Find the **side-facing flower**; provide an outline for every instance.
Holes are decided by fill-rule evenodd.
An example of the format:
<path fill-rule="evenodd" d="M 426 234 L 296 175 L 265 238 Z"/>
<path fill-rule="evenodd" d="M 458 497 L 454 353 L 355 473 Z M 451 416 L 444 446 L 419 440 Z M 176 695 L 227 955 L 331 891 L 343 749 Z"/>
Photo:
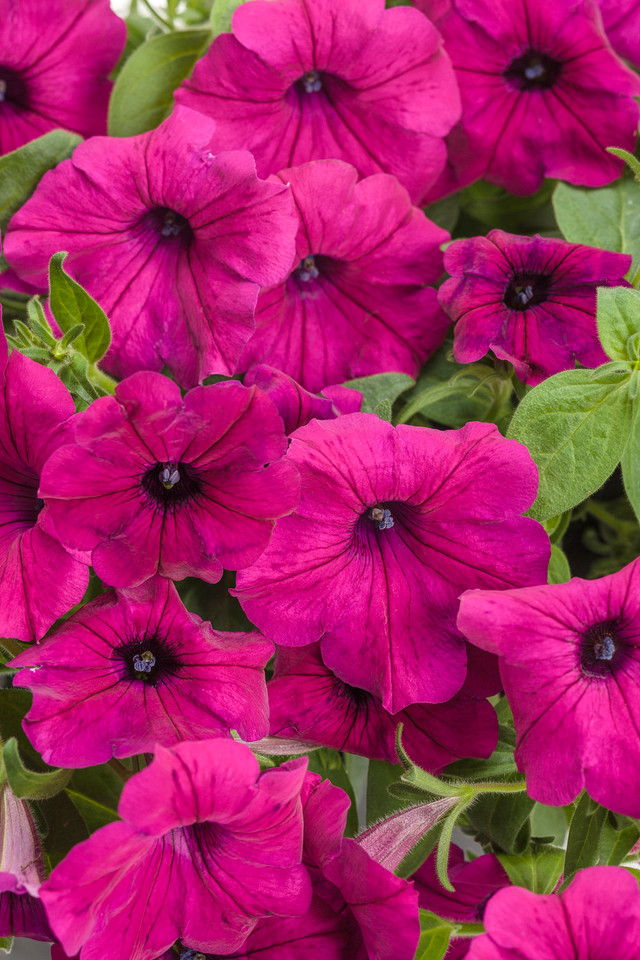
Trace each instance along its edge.
<path fill-rule="evenodd" d="M 266 364 L 257 364 L 249 368 L 244 378 L 245 386 L 256 386 L 266 393 L 274 404 L 283 421 L 287 436 L 300 426 L 304 426 L 312 419 L 333 419 L 345 413 L 359 412 L 362 404 L 362 395 L 359 391 L 337 384 L 325 387 L 321 395 L 310 393 L 285 373 Z"/>
<path fill-rule="evenodd" d="M 191 575 L 216 583 L 225 569 L 236 569 L 253 563 L 268 544 L 276 519 L 291 511 L 299 498 L 296 468 L 280 460 L 287 448 L 282 422 L 272 402 L 255 387 L 247 388 L 232 380 L 193 389 L 183 399 L 177 384 L 159 374 L 141 372 L 119 383 L 113 397 L 99 398 L 77 421 L 73 443 L 59 450 L 43 472 L 40 493 L 48 507 L 48 519 L 69 550 L 84 552 L 103 581 L 115 587 L 135 586 L 157 573 L 177 581 Z"/>
<path fill-rule="evenodd" d="M 324 665 L 320 651 L 320 643 L 299 648 L 278 647 L 273 678 L 268 684 L 271 735 L 311 742 L 375 759 L 397 762 L 396 741 L 398 725 L 403 724 L 403 746 L 416 764 L 434 773 L 453 761 L 465 757 L 489 757 L 497 744 L 497 715 L 487 700 L 470 698 L 464 691 L 445 703 L 412 705 L 394 715 L 386 711 L 378 698 L 364 690 L 346 684 Z"/>
<path fill-rule="evenodd" d="M 229 735 L 234 728 L 246 742 L 259 739 L 269 733 L 268 708 L 264 669 L 274 647 L 257 633 L 220 633 L 185 609 L 171 581 L 158 577 L 131 591 L 110 591 L 82 608 L 36 648 L 24 652 L 12 661 L 12 668 L 21 668 L 13 684 L 33 691 L 33 703 L 23 723 L 27 735 L 46 762 L 70 768 L 105 763 L 108 759 L 153 751 L 154 743 L 170 746 L 183 740 L 197 740 Z"/>
<path fill-rule="evenodd" d="M 259 174 L 264 176 L 311 160 L 337 158 L 353 164 L 362 176 L 383 172 L 394 174 L 418 203 L 444 167 L 446 156 L 443 139 L 460 116 L 460 99 L 454 75 L 437 30 L 424 16 L 406 6 L 385 10 L 384 0 L 274 0 L 241 6 L 233 16 L 233 34 L 221 34 L 176 93 L 176 101 L 214 117 L 220 144 L 225 148 L 246 147 L 255 155 Z"/>
<path fill-rule="evenodd" d="M 126 23 L 111 10 L 108 0 L 48 0 L 45 17 L 41 0 L 0 0 L 0 154 L 4 154 L 49 131 L 60 127 L 88 136 L 106 133 L 107 109 L 112 85 L 109 76 L 122 52 L 126 39 Z"/>
<path fill-rule="evenodd" d="M 372 414 L 355 413 L 330 421 L 314 421 L 294 432 L 287 458 L 301 473 L 301 502 L 296 512 L 279 522 L 268 549 L 251 568 L 238 574 L 238 596 L 249 618 L 273 641 L 284 646 L 302 646 L 321 639 L 323 661 L 342 681 L 375 694 L 391 714 L 410 704 L 447 701 L 462 688 L 468 670 L 465 644 L 455 625 L 459 593 L 475 585 L 500 590 L 510 586 L 545 582 L 549 549 L 547 536 L 539 523 L 519 516 L 535 499 L 538 473 L 525 447 L 501 437 L 494 425 L 471 423 L 456 432 L 402 425 L 396 428 Z"/>
<path fill-rule="evenodd" d="M 519 379 L 534 384 L 562 370 L 574 368 L 576 359 L 586 367 L 596 367 L 608 360 L 599 342 L 596 323 L 596 287 L 621 285 L 631 265 L 630 256 L 551 238 L 516 236 L 495 228 L 485 237 L 458 240 L 449 245 L 445 254 L 445 268 L 452 275 L 438 291 L 438 299 L 454 323 L 454 356 L 461 364 L 480 360 L 490 348 L 497 357 L 511 362 Z"/>
<path fill-rule="evenodd" d="M 621 161 L 606 152 L 607 146 L 616 145 L 633 151 L 638 123 L 638 105 L 633 98 L 640 95 L 640 80 L 613 52 L 604 33 L 598 7 L 592 0 L 479 0 L 452 0 L 452 10 L 437 22 L 460 84 L 463 118 L 448 140 L 449 153 L 458 181 L 463 185 L 481 177 L 519 196 L 537 191 L 546 176 L 588 186 L 602 186 L 621 176 Z"/>
<path fill-rule="evenodd" d="M 432 285 L 439 281 L 443 271 L 440 245 L 449 239 L 449 234 L 429 221 L 421 210 L 413 206 L 405 189 L 394 178 L 382 173 L 359 181 L 356 169 L 338 160 L 324 160 L 281 171 L 274 179 L 290 185 L 300 220 L 295 261 L 285 282 L 261 291 L 256 308 L 256 330 L 246 346 L 239 363 L 240 370 L 255 362 L 266 362 L 290 375 L 311 392 L 352 378 L 393 370 L 416 376 L 424 360 L 442 343 L 448 326 Z"/>
<path fill-rule="evenodd" d="M 623 868 L 615 866 L 596 866 L 579 871 L 561 895 L 537 895 L 522 887 L 514 886 L 498 891 L 488 904 L 484 916 L 485 933 L 473 940 L 466 960 L 540 960 L 544 958 L 579 960 L 610 960 L 615 957 L 636 957 L 640 950 L 640 893 L 636 879 Z"/>
<path fill-rule="evenodd" d="M 64 949 L 70 956 L 81 947 L 83 960 L 153 960 L 180 938 L 185 946 L 204 952 L 228 954 L 240 947 L 260 917 L 303 915 L 310 903 L 310 884 L 306 868 L 301 865 L 303 820 L 300 795 L 307 759 L 292 761 L 262 773 L 249 747 L 226 739 L 181 743 L 169 751 L 159 746 L 151 765 L 125 783 L 118 809 L 122 822 L 107 825 L 73 848 L 40 889 L 52 927 Z"/>
<path fill-rule="evenodd" d="M 81 600 L 88 582 L 88 566 L 70 556 L 45 527 L 46 511 L 38 490 L 41 473 L 47 460 L 72 435 L 70 418 L 75 412 L 74 402 L 66 388 L 52 371 L 15 351 L 9 357 L 5 334 L 0 331 L 0 635 L 26 641 L 38 641 L 55 621 Z"/>
<path fill-rule="evenodd" d="M 640 817 L 640 784 L 635 772 L 640 761 L 640 574 L 640 559 L 616 573 L 594 580 L 573 579 L 564 584 L 525 588 L 494 593 L 481 590 L 468 592 L 462 596 L 458 624 L 465 637 L 484 649 L 498 654 L 505 692 L 512 707 L 517 738 L 515 757 L 518 767 L 526 773 L 528 795 L 543 803 L 561 806 L 574 800 L 583 789 L 607 808 L 626 815 Z"/>
<path fill-rule="evenodd" d="M 232 374 L 243 346 L 254 329 L 253 313 L 259 287 L 279 282 L 287 273 L 294 257 L 297 222 L 289 189 L 281 183 L 258 180 L 253 159 L 246 149 L 221 153 L 212 120 L 185 108 L 177 108 L 156 130 L 130 138 L 95 138 L 78 146 L 72 158 L 46 174 L 31 198 L 11 220 L 4 252 L 20 278 L 46 291 L 49 257 L 59 250 L 69 251 L 68 270 L 99 302 L 111 320 L 112 343 L 102 365 L 119 378 L 143 369 L 160 371 L 166 364 L 182 386 L 191 387 L 211 373 Z"/>

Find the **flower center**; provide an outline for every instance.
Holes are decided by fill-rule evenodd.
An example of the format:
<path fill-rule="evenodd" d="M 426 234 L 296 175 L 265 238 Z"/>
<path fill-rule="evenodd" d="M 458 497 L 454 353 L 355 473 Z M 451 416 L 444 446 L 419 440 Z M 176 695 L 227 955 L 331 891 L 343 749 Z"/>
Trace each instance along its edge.
<path fill-rule="evenodd" d="M 300 78 L 299 82 L 307 93 L 316 93 L 322 89 L 322 82 L 320 73 L 316 70 L 310 70 Z"/>
<path fill-rule="evenodd" d="M 580 643 L 579 652 L 580 666 L 584 676 L 600 679 L 606 678 L 613 673 L 617 666 L 620 658 L 620 644 L 616 632 L 616 623 L 612 621 L 603 621 L 588 628 L 583 635 Z"/>
<path fill-rule="evenodd" d="M 165 238 L 172 238 L 177 237 L 182 234 L 181 240 L 189 239 L 192 235 L 192 232 L 189 223 L 187 219 L 172 209 L 164 207 L 159 207 L 149 211 L 144 217 L 156 233 Z"/>
<path fill-rule="evenodd" d="M 370 510 L 368 515 L 370 519 L 376 523 L 379 530 L 386 530 L 391 529 L 394 525 L 394 520 L 390 510 L 380 506 L 375 506 Z"/>
<path fill-rule="evenodd" d="M 162 463 L 158 462 L 147 468 L 140 481 L 140 485 L 148 502 L 152 503 L 157 509 L 163 512 L 173 512 L 179 505 L 194 501 L 199 497 L 202 488 L 197 469 L 190 464 L 175 460 Z"/>
<path fill-rule="evenodd" d="M 513 86 L 522 91 L 540 91 L 550 89 L 559 79 L 562 69 L 562 63 L 535 49 L 529 49 L 522 55 L 514 59 L 503 73 L 503 77 Z"/>
<path fill-rule="evenodd" d="M 513 276 L 504 293 L 503 302 L 508 308 L 518 311 L 524 311 L 547 300 L 551 285 L 552 277 L 546 274 L 521 273 Z"/>
<path fill-rule="evenodd" d="M 300 263 L 297 269 L 299 280 L 305 283 L 317 279 L 319 275 L 319 271 L 316 265 L 315 258 L 312 254 L 303 259 Z"/>
<path fill-rule="evenodd" d="M 155 688 L 160 681 L 177 674 L 180 663 L 166 638 L 162 638 L 155 634 L 147 636 L 131 638 L 118 647 L 114 648 L 112 654 L 112 659 L 119 661 L 122 667 L 122 679 L 141 682 Z"/>
<path fill-rule="evenodd" d="M 20 73 L 0 65 L 0 104 L 4 102 L 11 103 L 25 108 L 28 104 L 28 94 L 27 87 Z"/>

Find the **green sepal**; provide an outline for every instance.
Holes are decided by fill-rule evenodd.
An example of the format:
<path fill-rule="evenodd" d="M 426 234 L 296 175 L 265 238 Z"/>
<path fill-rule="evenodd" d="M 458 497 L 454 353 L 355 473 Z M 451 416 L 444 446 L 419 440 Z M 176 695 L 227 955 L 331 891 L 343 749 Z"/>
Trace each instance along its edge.
<path fill-rule="evenodd" d="M 16 739 L 12 737 L 4 745 L 2 752 L 2 757 L 7 780 L 14 795 L 20 799 L 41 800 L 53 797 L 62 791 L 71 778 L 73 770 L 55 769 L 45 773 L 31 771 L 25 767 L 20 756 Z"/>

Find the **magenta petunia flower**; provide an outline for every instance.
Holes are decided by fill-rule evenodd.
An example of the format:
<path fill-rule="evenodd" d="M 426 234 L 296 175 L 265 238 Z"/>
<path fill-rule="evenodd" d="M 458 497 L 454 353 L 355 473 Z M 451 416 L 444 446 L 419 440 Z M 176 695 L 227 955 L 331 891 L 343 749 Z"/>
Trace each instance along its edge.
<path fill-rule="evenodd" d="M 619 55 L 627 59 L 636 66 L 640 66 L 640 0 L 596 0 L 601 12 L 604 28 L 609 42 Z"/>
<path fill-rule="evenodd" d="M 617 958 L 638 956 L 640 949 L 640 893 L 636 879 L 621 866 L 597 866 L 580 870 L 561 895 L 539 895 L 517 885 L 498 891 L 488 904 L 484 916 L 485 934 L 473 939 L 467 960 L 525 960 L 609 960 Z"/>
<path fill-rule="evenodd" d="M 52 254 L 63 249 L 70 254 L 65 266 L 109 314 L 113 341 L 102 365 L 119 378 L 143 369 L 160 371 L 165 364 L 181 384 L 189 388 L 211 373 L 232 374 L 243 346 L 254 329 L 253 315 L 259 286 L 276 283 L 286 276 L 294 257 L 297 222 L 289 189 L 281 183 L 259 181 L 252 156 L 245 150 L 220 153 L 213 121 L 186 108 L 179 108 L 154 131 L 130 138 L 93 139 L 77 147 L 72 158 L 46 174 L 31 198 L 11 220 L 5 246 L 6 257 L 21 279 L 46 291 L 48 263 Z"/>
<path fill-rule="evenodd" d="M 56 620 L 82 599 L 88 583 L 88 566 L 70 556 L 46 527 L 46 514 L 38 490 L 40 476 L 48 457 L 71 437 L 70 417 L 76 412 L 70 393 L 52 371 L 14 350 L 9 358 L 4 332 L 0 334 L 0 635 L 26 641 L 38 641 Z"/>
<path fill-rule="evenodd" d="M 311 890 L 307 869 L 301 864 L 303 819 L 300 793 L 305 775 L 306 757 L 260 773 L 258 762 L 247 747 L 229 739 L 181 743 L 169 751 L 159 746 L 152 764 L 125 783 L 118 809 L 123 822 L 109 824 L 72 849 L 39 890 L 53 928 L 66 953 L 72 955 L 82 946 L 82 960 L 153 960 L 180 938 L 185 946 L 204 952 L 227 954 L 240 947 L 260 917 L 303 915 L 309 906 Z"/>
<path fill-rule="evenodd" d="M 473 699 L 463 692 L 443 704 L 416 704 L 394 715 L 387 712 L 376 697 L 364 690 L 346 684 L 323 664 L 320 652 L 320 643 L 298 648 L 278 647 L 273 678 L 268 685 L 271 735 L 307 741 L 375 759 L 397 762 L 396 739 L 398 724 L 403 723 L 403 746 L 416 765 L 435 773 L 449 763 L 464 757 L 489 757 L 497 744 L 498 726 L 495 712 L 487 700 Z"/>
<path fill-rule="evenodd" d="M 495 589 L 546 582 L 549 547 L 545 531 L 535 521 L 517 516 L 535 500 L 538 473 L 525 447 L 501 437 L 494 425 L 471 423 L 457 431 L 392 425 L 372 414 L 355 413 L 330 421 L 314 421 L 294 432 L 287 459 L 300 469 L 302 495 L 297 511 L 279 522 L 269 547 L 251 568 L 239 574 L 237 594 L 248 616 L 268 638 L 284 646 L 302 646 L 321 639 L 323 661 L 342 681 L 373 693 L 392 714 L 411 704 L 448 701 L 462 688 L 467 670 L 465 644 L 455 625 L 459 593 L 475 585 Z"/>
<path fill-rule="evenodd" d="M 624 276 L 631 266 L 631 256 L 549 238 L 516 236 L 495 228 L 487 236 L 454 241 L 445 252 L 445 267 L 452 276 L 439 288 L 438 299 L 454 323 L 454 356 L 459 363 L 478 361 L 490 348 L 497 357 L 511 362 L 519 379 L 533 385 L 560 371 L 574 368 L 576 360 L 588 367 L 596 367 L 608 360 L 599 342 L 596 321 L 596 291 L 598 286 L 624 285 Z"/>
<path fill-rule="evenodd" d="M 269 732 L 269 720 L 264 668 L 274 649 L 257 633 L 220 633 L 185 609 L 172 582 L 158 577 L 135 589 L 119 593 L 111 591 L 89 603 L 71 617 L 42 644 L 23 653 L 10 663 L 20 670 L 13 684 L 33 691 L 33 703 L 23 723 L 27 735 L 47 763 L 68 767 L 85 767 L 106 762 L 111 758 L 153 751 L 156 742 L 169 747 L 181 741 L 231 735 L 234 728 L 245 741 L 258 740 Z"/>
<path fill-rule="evenodd" d="M 440 245 L 449 239 L 449 234 L 429 221 L 419 209 L 412 206 L 408 194 L 395 178 L 381 174 L 358 181 L 356 169 L 338 160 L 325 160 L 282 171 L 277 178 L 291 187 L 300 219 L 295 262 L 287 279 L 278 285 L 261 291 L 256 308 L 256 329 L 240 358 L 239 369 L 264 361 L 287 373 L 311 392 L 353 378 L 393 370 L 416 376 L 424 360 L 442 343 L 449 323 L 439 307 L 434 285 L 443 273 Z"/>
<path fill-rule="evenodd" d="M 112 83 L 108 78 L 123 50 L 126 39 L 126 23 L 112 12 L 108 0 L 49 0 L 44 17 L 42 0 L 0 0 L 0 155 L 9 152 L 55 128 L 64 128 L 88 137 L 106 133 L 107 109 Z"/>
<path fill-rule="evenodd" d="M 255 154 L 259 175 L 264 176 L 312 160 L 335 158 L 350 162 L 363 177 L 380 172 L 395 174 L 417 203 L 442 170 L 447 156 L 443 139 L 460 116 L 459 94 L 448 56 L 443 52 L 439 33 L 426 18 L 410 8 L 385 9 L 384 0 L 276 0 L 272 2 L 254 2 L 235 10 L 232 33 L 217 36 L 207 54 L 197 63 L 192 75 L 176 92 L 176 101 L 214 117 L 220 145 L 225 148 L 245 147 Z"/>
<path fill-rule="evenodd" d="M 574 183 L 594 187 L 604 185 L 621 176 L 622 162 L 605 151 L 613 144 L 634 151 L 639 112 L 634 97 L 640 96 L 640 79 L 613 53 L 604 33 L 598 7 L 592 0 L 472 0 L 452 0 L 452 10 L 437 22 L 460 84 L 463 119 L 447 142 L 457 181 L 463 185 L 481 177 L 519 196 L 537 191 L 545 177 L 556 177 Z"/>
<path fill-rule="evenodd" d="M 640 816 L 640 786 L 636 772 L 640 759 L 638 732 L 640 724 L 640 559 L 616 573 L 594 580 L 572 579 L 569 583 L 496 592 L 472 591 L 462 596 L 458 625 L 468 640 L 499 655 L 504 688 L 513 711 L 517 740 L 515 756 L 518 767 L 526 773 L 528 795 L 550 805 L 564 805 L 575 799 L 584 787 L 595 800 L 610 809 L 630 816 Z"/>
<path fill-rule="evenodd" d="M 43 904 L 37 896 L 32 896 L 25 893 L 19 894 L 12 892 L 0 892 L 0 937 L 23 937 L 44 942 L 50 942 L 55 939 L 47 919 Z M 3 878 L 0 874 L 0 885 Z"/>
<path fill-rule="evenodd" d="M 310 393 L 283 372 L 265 364 L 257 364 L 249 368 L 244 378 L 245 386 L 256 386 L 266 393 L 274 404 L 283 420 L 286 435 L 315 418 L 320 419 L 333 419 L 345 413 L 361 412 L 362 396 L 359 391 L 340 385 L 332 385 L 324 388 L 322 395 Z"/>
<path fill-rule="evenodd" d="M 272 402 L 256 388 L 247 388 L 234 381 L 194 388 L 183 399 L 177 384 L 159 374 L 139 372 L 116 386 L 115 397 L 99 398 L 77 421 L 74 442 L 55 453 L 42 475 L 40 493 L 48 507 L 48 520 L 68 548 L 88 558 L 103 582 L 118 587 L 135 586 L 157 573 L 177 581 L 191 575 L 216 583 L 225 569 L 236 569 L 254 563 L 270 539 L 276 518 L 292 511 L 298 499 L 298 477 L 294 466 L 280 460 L 287 448 L 282 422 Z"/>

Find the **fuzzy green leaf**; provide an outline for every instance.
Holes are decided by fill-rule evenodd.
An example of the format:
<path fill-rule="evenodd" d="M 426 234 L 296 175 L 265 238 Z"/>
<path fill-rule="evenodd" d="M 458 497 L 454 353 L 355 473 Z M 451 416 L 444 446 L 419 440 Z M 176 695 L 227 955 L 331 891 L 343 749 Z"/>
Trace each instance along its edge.
<path fill-rule="evenodd" d="M 442 960 L 446 953 L 449 945 L 450 937 L 453 928 L 451 924 L 426 910 L 420 910 L 420 916 L 421 934 L 414 960 Z"/>
<path fill-rule="evenodd" d="M 63 266 L 67 253 L 62 252 L 52 255 L 49 267 L 50 293 L 50 309 L 64 334 L 75 330 L 79 324 L 84 325 L 84 332 L 75 337 L 74 346 L 90 363 L 96 363 L 104 356 L 111 342 L 111 333 L 108 320 L 103 310 L 89 294 L 74 280 L 64 270 Z"/>
<path fill-rule="evenodd" d="M 73 770 L 53 769 L 45 773 L 36 772 L 26 769 L 19 754 L 17 740 L 12 737 L 3 746 L 2 757 L 7 778 L 12 791 L 20 799 L 47 799 L 56 795 L 62 791 L 71 778 Z"/>
<path fill-rule="evenodd" d="M 362 412 L 374 412 L 376 408 L 382 401 L 386 400 L 392 405 L 399 396 L 414 385 L 415 381 L 406 374 L 398 373 L 384 373 L 345 382 L 343 385 L 358 391 L 363 395 Z"/>
<path fill-rule="evenodd" d="M 563 183 L 558 184 L 554 193 L 553 204 L 558 225 L 565 239 L 570 242 L 584 244 L 613 251 L 632 254 L 633 260 L 633 271 L 637 269 L 640 259 L 640 186 L 631 178 L 624 178 L 610 186 L 594 189 L 573 186 Z"/>
<path fill-rule="evenodd" d="M 232 18 L 235 10 L 248 0 L 214 0 L 211 11 L 210 20 L 212 36 L 215 37 L 222 33 L 231 32 L 232 28 Z"/>
<path fill-rule="evenodd" d="M 600 287 L 597 292 L 597 316 L 598 334 L 604 350 L 612 360 L 628 361 L 638 359 L 634 356 L 630 356 L 629 340 L 640 332 L 640 293 L 636 288 L 620 287 Z"/>
<path fill-rule="evenodd" d="M 498 857 L 513 884 L 530 890 L 535 893 L 548 894 L 553 891 L 562 872 L 565 854 L 563 849 L 547 845 L 541 846 L 535 845 L 522 855 L 498 853 Z"/>

